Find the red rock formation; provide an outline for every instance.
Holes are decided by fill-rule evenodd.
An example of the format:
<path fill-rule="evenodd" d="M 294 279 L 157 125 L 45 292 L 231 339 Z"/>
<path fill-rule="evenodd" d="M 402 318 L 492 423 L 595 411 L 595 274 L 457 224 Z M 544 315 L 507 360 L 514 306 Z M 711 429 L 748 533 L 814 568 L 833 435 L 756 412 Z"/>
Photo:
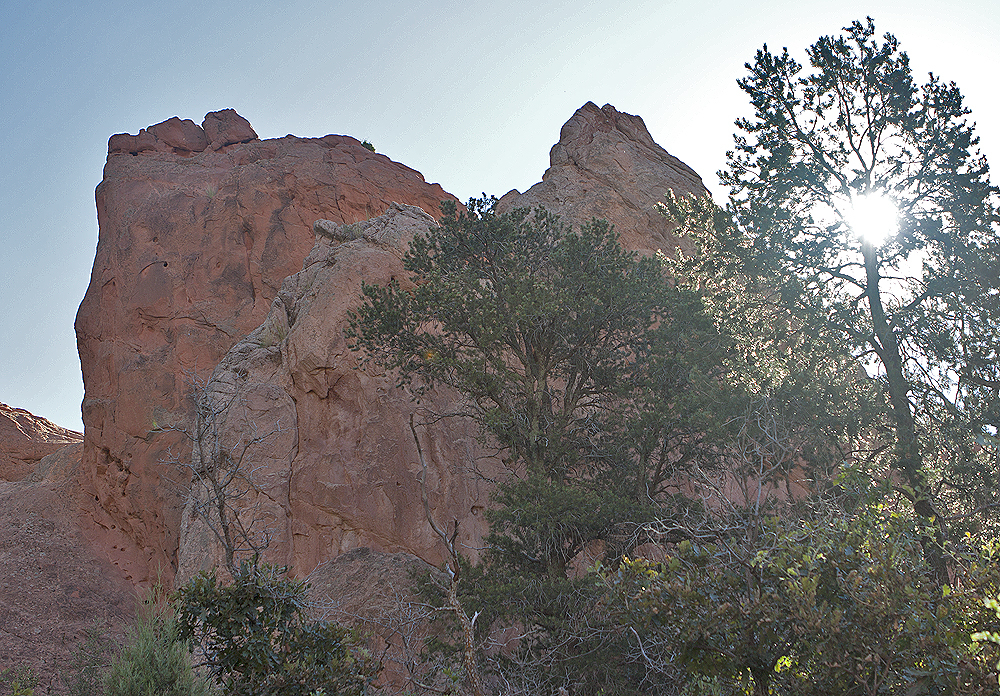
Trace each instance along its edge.
<path fill-rule="evenodd" d="M 625 248 L 644 253 L 670 252 L 679 242 L 671 232 L 672 224 L 655 210 L 655 205 L 665 199 L 667 190 L 672 189 L 676 195 L 704 195 L 709 194 L 698 174 L 654 142 L 641 117 L 620 112 L 609 104 L 600 109 L 591 101 L 576 111 L 562 128 L 559 141 L 550 150 L 550 166 L 541 181 L 522 194 L 514 190 L 501 197 L 500 209 L 542 206 L 561 215 L 567 221 L 579 225 L 595 217 L 606 219 L 614 225 Z"/>
<path fill-rule="evenodd" d="M 387 210 L 390 201 L 413 204 L 434 215 L 446 193 L 411 170 L 367 150 L 354 138 L 251 140 L 254 131 L 233 111 L 209 113 L 202 129 L 174 118 L 135 136 L 114 136 L 97 198 L 101 232 L 92 280 L 76 322 L 85 385 L 83 483 L 98 504 L 92 519 L 107 537 L 117 563 L 138 583 L 159 570 L 169 579 L 180 561 L 187 572 L 211 560 L 215 552 L 205 530 L 184 519 L 185 548 L 178 553 L 183 499 L 189 489 L 185 468 L 187 444 L 176 428 L 189 426 L 191 385 L 216 373 L 210 390 L 239 404 L 222 436 L 232 438 L 255 425 L 269 444 L 260 456 L 263 496 L 258 501 L 277 534 L 271 557 L 304 573 L 335 554 L 366 545 L 385 552 L 407 551 L 435 563 L 441 553 L 423 520 L 415 452 L 408 428 L 411 401 L 382 375 L 356 370 L 341 333 L 346 312 L 357 302 L 361 280 L 382 283 L 402 276 L 400 240 L 432 220 L 398 205 L 384 217 L 347 231 L 337 225 L 366 220 Z M 626 247 L 647 253 L 675 246 L 669 223 L 653 209 L 671 187 L 678 193 L 706 193 L 699 176 L 654 143 L 640 118 L 588 103 L 565 124 L 542 182 L 523 194 L 513 191 L 503 197 L 501 207 L 544 205 L 577 224 L 596 216 L 613 221 Z M 431 461 L 431 501 L 442 521 L 459 521 L 464 540 L 473 548 L 485 527 L 479 512 L 489 493 L 462 468 L 475 456 L 472 426 L 453 423 L 423 432 Z M 317 218 L 334 221 L 325 227 L 311 228 Z"/>
<path fill-rule="evenodd" d="M 42 458 L 65 447 L 82 441 L 83 434 L 63 428 L 43 418 L 36 416 L 25 410 L 14 408 L 0 403 L 0 479 L 7 481 L 19 481 L 33 473 Z"/>
<path fill-rule="evenodd" d="M 207 114 L 202 124 L 204 130 L 211 149 L 218 150 L 226 146 L 241 143 L 246 143 L 257 139 L 257 135 L 247 120 L 240 116 L 231 108 Z"/>
<path fill-rule="evenodd" d="M 96 192 L 100 233 L 91 282 L 77 316 L 76 329 L 85 387 L 83 414 L 85 429 L 82 483 L 97 504 L 93 521 L 111 536 L 112 556 L 134 582 L 146 581 L 160 571 L 168 581 L 174 569 L 182 496 L 187 485 L 182 471 L 162 464 L 185 454 L 185 438 L 162 427 L 180 423 L 191 408 L 188 399 L 191 380 L 206 379 L 230 346 L 262 323 L 284 278 L 299 270 L 314 241 L 312 223 L 319 217 L 347 223 L 368 219 L 385 211 L 392 201 L 416 205 L 436 216 L 442 199 L 454 199 L 436 184 L 427 184 L 419 173 L 368 150 L 352 137 L 334 135 L 308 139 L 293 137 L 259 141 L 247 122 L 230 109 L 206 115 L 204 127 L 174 118 L 132 135 L 112 136 L 104 177 Z"/>

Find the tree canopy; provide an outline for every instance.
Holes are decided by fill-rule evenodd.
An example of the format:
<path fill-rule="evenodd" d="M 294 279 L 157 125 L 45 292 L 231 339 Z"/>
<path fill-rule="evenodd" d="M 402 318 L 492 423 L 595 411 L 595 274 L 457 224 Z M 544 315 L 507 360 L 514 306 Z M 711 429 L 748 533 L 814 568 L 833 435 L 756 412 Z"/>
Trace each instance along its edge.
<path fill-rule="evenodd" d="M 997 234 L 996 195 L 958 87 L 933 75 L 920 87 L 913 81 L 908 58 L 890 33 L 878 38 L 871 18 L 845 28 L 843 35 L 822 37 L 807 50 L 811 73 L 787 53 L 761 49 L 739 85 L 749 96 L 756 115 L 737 121 L 739 132 L 721 180 L 730 187 L 729 204 L 722 215 L 673 202 L 673 210 L 701 240 L 707 256 L 692 265 L 723 264 L 771 289 L 778 304 L 838 340 L 881 385 L 880 408 L 886 420 L 891 455 L 874 475 L 908 499 L 921 520 L 935 529 L 933 546 L 939 547 L 953 531 L 994 524 L 997 494 L 1000 367 L 996 321 L 1000 291 L 1000 239 Z M 861 203 L 879 199 L 896 214 L 882 217 L 882 235 L 871 234 Z M 947 580 L 943 557 L 934 561 L 941 580 Z"/>

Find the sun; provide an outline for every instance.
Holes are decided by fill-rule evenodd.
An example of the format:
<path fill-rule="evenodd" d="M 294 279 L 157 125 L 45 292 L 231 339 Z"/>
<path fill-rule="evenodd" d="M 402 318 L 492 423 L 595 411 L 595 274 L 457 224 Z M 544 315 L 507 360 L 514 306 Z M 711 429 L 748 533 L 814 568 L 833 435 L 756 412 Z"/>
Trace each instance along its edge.
<path fill-rule="evenodd" d="M 879 246 L 898 232 L 898 209 L 894 201 L 888 195 L 877 193 L 853 196 L 849 205 L 844 213 L 844 219 L 847 224 L 860 239 L 875 246 Z"/>

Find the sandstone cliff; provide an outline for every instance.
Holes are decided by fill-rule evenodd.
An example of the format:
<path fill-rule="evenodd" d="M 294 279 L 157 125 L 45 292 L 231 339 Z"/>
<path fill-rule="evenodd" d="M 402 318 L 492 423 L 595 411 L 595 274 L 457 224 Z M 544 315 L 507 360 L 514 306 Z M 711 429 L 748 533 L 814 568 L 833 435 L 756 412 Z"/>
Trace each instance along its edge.
<path fill-rule="evenodd" d="M 361 546 L 388 553 L 404 551 L 437 565 L 445 552 L 425 521 L 420 488 L 421 469 L 408 420 L 416 410 L 408 393 L 395 387 L 392 377 L 370 369 L 358 369 L 357 356 L 349 350 L 344 334 L 349 312 L 360 304 L 362 282 L 385 285 L 395 278 L 407 282 L 401 259 L 414 235 L 424 233 L 436 222 L 419 208 L 394 203 L 384 215 L 343 228 L 324 220 L 317 223 L 316 242 L 301 271 L 285 280 L 264 323 L 228 351 L 205 388 L 209 412 L 219 415 L 206 435 L 210 448 L 240 454 L 239 466 L 252 473 L 257 490 L 244 499 L 245 516 L 268 526 L 272 536 L 267 558 L 304 575 L 339 554 Z M 473 554 L 486 527 L 480 511 L 488 501 L 488 487 L 475 473 L 475 426 L 465 419 L 449 418 L 419 430 L 429 460 L 427 484 L 434 513 L 450 528 L 458 524 L 459 538 Z M 180 578 L 218 563 L 220 553 L 211 533 L 192 513 L 207 492 L 198 489 L 184 516 L 179 556 Z M 442 392 L 425 401 L 416 414 L 418 422 L 430 419 L 429 413 L 455 412 L 454 396 Z"/>
<path fill-rule="evenodd" d="M 91 282 L 77 316 L 76 331 L 85 387 L 82 484 L 94 501 L 93 522 L 108 534 L 107 549 L 134 582 L 146 581 L 160 571 L 169 579 L 175 568 L 182 495 L 187 491 L 184 470 L 162 464 L 186 455 L 187 441 L 169 428 L 183 423 L 190 412 L 190 385 L 207 378 L 231 346 L 262 323 L 284 278 L 302 269 L 302 262 L 314 244 L 312 224 L 319 217 L 349 224 L 383 213 L 393 201 L 415 205 L 436 216 L 442 199 L 454 199 L 435 184 L 427 184 L 418 172 L 368 150 L 352 137 L 257 139 L 249 123 L 230 110 L 208 114 L 201 126 L 174 118 L 136 134 L 112 136 L 104 177 L 96 192 L 100 234 Z"/>

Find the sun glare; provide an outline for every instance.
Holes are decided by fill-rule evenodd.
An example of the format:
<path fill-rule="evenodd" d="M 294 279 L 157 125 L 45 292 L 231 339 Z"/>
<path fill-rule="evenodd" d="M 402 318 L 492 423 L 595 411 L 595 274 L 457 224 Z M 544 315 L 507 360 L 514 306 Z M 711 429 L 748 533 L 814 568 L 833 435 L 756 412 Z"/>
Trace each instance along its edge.
<path fill-rule="evenodd" d="M 876 246 L 881 244 L 898 231 L 898 210 L 895 204 L 888 196 L 881 194 L 868 194 L 853 197 L 849 208 L 845 213 L 845 221 L 858 237 Z"/>

